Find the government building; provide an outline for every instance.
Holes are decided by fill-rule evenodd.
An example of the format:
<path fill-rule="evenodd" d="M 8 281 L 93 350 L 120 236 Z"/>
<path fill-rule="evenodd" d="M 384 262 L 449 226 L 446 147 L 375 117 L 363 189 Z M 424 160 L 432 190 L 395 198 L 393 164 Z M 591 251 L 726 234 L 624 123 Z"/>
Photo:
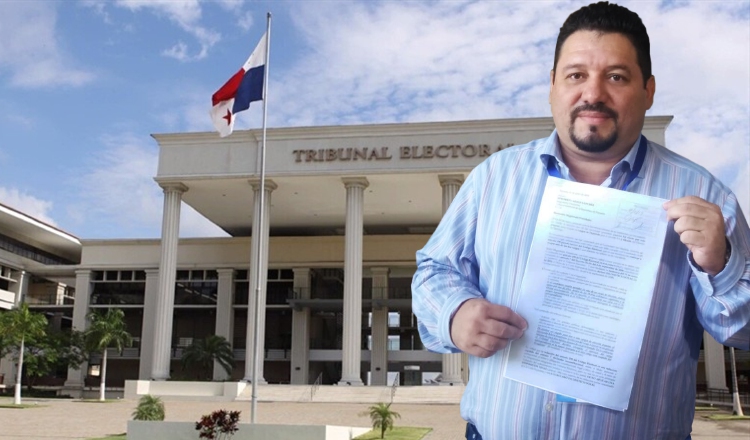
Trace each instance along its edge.
<path fill-rule="evenodd" d="M 221 335 L 231 343 L 236 364 L 230 377 L 219 367 L 214 368 L 214 381 L 249 381 L 253 377 L 252 358 L 256 291 L 259 305 L 258 347 L 263 359 L 257 371 L 258 384 L 390 385 L 397 378 L 401 385 L 463 385 L 469 372 L 461 355 L 442 355 L 425 351 L 418 335 L 416 319 L 412 312 L 410 284 L 415 270 L 415 252 L 425 245 L 468 173 L 489 155 L 502 149 L 550 135 L 554 127 L 551 117 L 453 122 L 281 128 L 267 130 L 266 169 L 261 223 L 261 130 L 238 131 L 224 139 L 213 133 L 154 134 L 160 150 L 156 182 L 164 191 L 162 238 L 90 240 L 74 237 L 5 206 L 0 207 L 0 307 L 8 308 L 24 300 L 58 327 L 85 330 L 87 312 L 115 307 L 122 309 L 136 344 L 108 357 L 108 386 L 122 387 L 125 380 L 194 380 L 195 372 L 181 368 L 182 350 L 210 335 Z M 185 202 L 228 234 L 226 238 L 178 238 L 181 203 Z M 705 369 L 701 363 L 698 382 L 717 389 L 727 389 L 723 347 L 708 336 L 704 337 Z M 95 354 L 79 369 L 61 372 L 47 382 L 71 393 L 98 385 L 100 355 Z M 672 117 L 647 117 L 644 132 L 649 139 L 665 145 L 665 131 Z M 7 386 L 15 371 L 8 357 L 0 366 Z"/>

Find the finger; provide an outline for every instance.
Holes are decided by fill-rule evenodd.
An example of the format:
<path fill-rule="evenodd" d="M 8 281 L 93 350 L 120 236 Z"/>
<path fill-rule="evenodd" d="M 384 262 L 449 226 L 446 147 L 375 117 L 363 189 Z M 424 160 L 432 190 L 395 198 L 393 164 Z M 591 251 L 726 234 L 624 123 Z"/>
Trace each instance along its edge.
<path fill-rule="evenodd" d="M 473 346 L 463 351 L 466 353 L 477 357 L 484 358 L 490 357 L 496 353 L 496 351 L 489 351 L 477 346 Z"/>
<path fill-rule="evenodd" d="M 674 205 L 667 209 L 667 216 L 669 220 L 677 219 L 683 217 L 694 217 L 702 219 L 717 219 L 721 216 L 721 212 L 718 207 L 714 205 L 715 209 L 711 207 L 694 204 L 677 204 L 679 205 Z"/>
<path fill-rule="evenodd" d="M 706 241 L 705 236 L 698 232 L 690 230 L 679 233 L 680 241 L 688 247 L 691 251 L 695 248 L 700 248 L 705 247 Z"/>
<path fill-rule="evenodd" d="M 708 226 L 706 221 L 707 220 L 695 217 L 688 216 L 684 217 L 681 217 L 675 221 L 674 228 L 675 232 L 679 234 L 689 231 L 694 231 L 700 233 L 706 230 Z"/>
<path fill-rule="evenodd" d="M 672 207 L 680 205 L 689 204 L 697 205 L 706 207 L 717 206 L 699 197 L 695 196 L 686 196 L 680 198 L 671 200 L 663 204 L 664 208 L 668 209 Z"/>
<path fill-rule="evenodd" d="M 524 330 L 528 327 L 528 325 L 525 319 L 507 307 L 493 304 L 488 304 L 487 311 L 487 316 L 492 319 L 509 324 L 519 329 Z"/>
<path fill-rule="evenodd" d="M 484 334 L 477 337 L 474 342 L 474 347 L 484 352 L 493 354 L 498 351 L 504 349 L 510 341 L 506 339 L 493 337 L 489 335 Z"/>
<path fill-rule="evenodd" d="M 481 323 L 480 329 L 479 329 L 482 334 L 486 334 L 497 338 L 510 339 L 512 340 L 520 338 L 524 334 L 524 330 L 510 324 L 491 319 L 487 319 Z"/>

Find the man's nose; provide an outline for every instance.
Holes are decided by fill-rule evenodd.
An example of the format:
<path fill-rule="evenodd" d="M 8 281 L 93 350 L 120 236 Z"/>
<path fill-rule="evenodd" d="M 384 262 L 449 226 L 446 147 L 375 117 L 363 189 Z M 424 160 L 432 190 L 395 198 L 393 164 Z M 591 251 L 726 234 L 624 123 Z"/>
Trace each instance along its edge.
<path fill-rule="evenodd" d="M 583 86 L 584 87 L 581 98 L 586 103 L 591 104 L 595 104 L 599 102 L 606 102 L 607 95 L 606 80 L 601 78 L 590 77 Z"/>

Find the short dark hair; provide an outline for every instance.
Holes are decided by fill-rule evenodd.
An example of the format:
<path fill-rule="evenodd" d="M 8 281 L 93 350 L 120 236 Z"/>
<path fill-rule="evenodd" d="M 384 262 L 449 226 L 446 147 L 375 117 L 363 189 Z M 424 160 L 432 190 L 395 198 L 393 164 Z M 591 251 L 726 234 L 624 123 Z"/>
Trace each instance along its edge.
<path fill-rule="evenodd" d="M 633 45 L 636 51 L 637 61 L 643 75 L 644 87 L 652 74 L 651 69 L 650 42 L 646 28 L 638 15 L 627 8 L 604 1 L 586 6 L 572 13 L 566 20 L 560 29 L 555 48 L 553 71 L 556 70 L 561 48 L 569 36 L 578 31 L 595 31 L 603 33 L 618 33 L 624 35 Z"/>

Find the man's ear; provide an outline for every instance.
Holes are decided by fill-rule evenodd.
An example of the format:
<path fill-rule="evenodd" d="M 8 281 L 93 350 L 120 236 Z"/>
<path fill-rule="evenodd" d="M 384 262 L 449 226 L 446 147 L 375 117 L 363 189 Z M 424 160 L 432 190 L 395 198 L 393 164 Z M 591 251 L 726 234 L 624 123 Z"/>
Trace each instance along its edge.
<path fill-rule="evenodd" d="M 645 86 L 647 95 L 647 109 L 650 109 L 653 104 L 655 92 L 655 77 L 652 75 L 647 81 Z"/>
<path fill-rule="evenodd" d="M 551 103 L 552 88 L 554 85 L 554 80 L 555 72 L 556 71 L 552 70 L 550 72 L 550 90 L 548 98 L 548 103 L 552 104 Z"/>

